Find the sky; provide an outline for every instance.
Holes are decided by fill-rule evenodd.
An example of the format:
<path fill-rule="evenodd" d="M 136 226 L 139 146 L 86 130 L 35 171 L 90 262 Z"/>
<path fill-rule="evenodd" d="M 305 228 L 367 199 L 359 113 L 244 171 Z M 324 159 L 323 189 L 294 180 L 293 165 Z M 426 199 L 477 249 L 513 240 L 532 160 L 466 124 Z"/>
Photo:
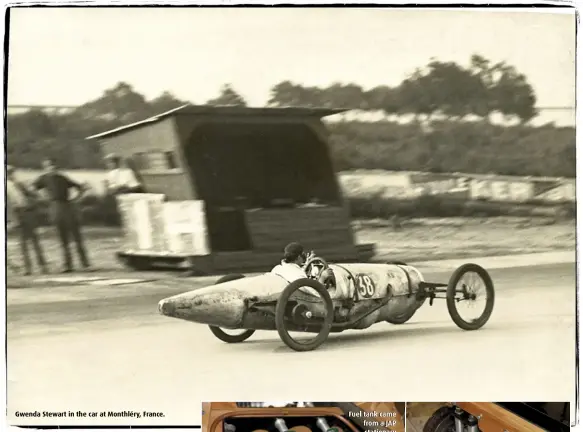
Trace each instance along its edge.
<path fill-rule="evenodd" d="M 11 10 L 8 85 L 8 105 L 79 105 L 99 97 L 103 91 L 121 81 L 127 82 L 150 100 L 166 90 L 194 103 L 203 103 L 217 95 L 222 85 L 228 82 L 254 106 L 264 105 L 269 97 L 269 88 L 285 79 L 308 86 L 326 86 L 335 82 L 356 83 L 368 89 L 378 85 L 396 86 L 418 67 L 425 65 L 433 58 L 467 64 L 472 53 L 478 53 L 495 62 L 505 61 L 524 73 L 535 90 L 539 107 L 573 107 L 575 103 L 575 16 L 573 8 L 569 13 L 499 10 L 449 10 L 369 8 L 104 8 L 24 8 Z"/>

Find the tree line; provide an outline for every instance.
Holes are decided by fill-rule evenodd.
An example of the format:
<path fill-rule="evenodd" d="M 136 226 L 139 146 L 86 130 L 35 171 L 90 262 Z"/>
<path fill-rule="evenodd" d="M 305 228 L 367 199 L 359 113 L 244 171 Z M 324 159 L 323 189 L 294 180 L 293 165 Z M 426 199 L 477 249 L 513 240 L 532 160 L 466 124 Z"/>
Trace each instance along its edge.
<path fill-rule="evenodd" d="M 412 116 L 415 121 L 408 124 L 401 124 L 387 120 L 378 123 L 344 122 L 329 125 L 332 133 L 332 153 L 339 169 L 372 168 L 400 170 L 489 172 L 526 175 L 574 175 L 575 136 L 573 128 L 530 127 L 527 122 L 536 116 L 536 96 L 525 76 L 514 67 L 503 62 L 496 63 L 474 54 L 466 65 L 432 59 L 425 67 L 417 69 L 396 87 L 378 86 L 367 90 L 356 84 L 335 83 L 325 88 L 303 86 L 286 80 L 271 87 L 268 107 L 292 106 L 342 108 L 384 112 L 388 116 Z M 128 83 L 120 82 L 97 98 L 65 114 L 52 114 L 35 109 L 19 114 L 9 115 L 7 121 L 7 162 L 22 167 L 37 167 L 43 157 L 54 157 L 65 168 L 101 168 L 99 143 L 84 141 L 85 137 L 141 120 L 188 103 L 168 92 L 149 101 Z M 248 102 L 228 83 L 216 97 L 204 103 L 210 105 L 246 106 Z M 520 121 L 519 125 L 511 127 L 493 126 L 489 119 L 495 112 Z M 429 122 L 434 125 L 429 131 L 420 126 Z M 470 117 L 482 121 L 470 123 L 462 121 Z"/>
<path fill-rule="evenodd" d="M 430 120 L 436 116 L 444 117 L 450 120 L 462 120 L 470 116 L 489 120 L 491 115 L 497 112 L 509 118 L 517 118 L 524 124 L 537 115 L 535 93 L 525 76 L 517 71 L 515 67 L 502 62 L 494 63 L 479 55 L 472 55 L 468 67 L 452 62 L 443 62 L 433 59 L 423 68 L 418 68 L 397 87 L 379 86 L 366 90 L 355 84 L 336 83 L 326 88 L 307 87 L 287 81 L 275 85 L 271 90 L 270 106 L 319 106 L 323 107 L 381 111 L 388 115 L 412 115 L 419 119 Z"/>

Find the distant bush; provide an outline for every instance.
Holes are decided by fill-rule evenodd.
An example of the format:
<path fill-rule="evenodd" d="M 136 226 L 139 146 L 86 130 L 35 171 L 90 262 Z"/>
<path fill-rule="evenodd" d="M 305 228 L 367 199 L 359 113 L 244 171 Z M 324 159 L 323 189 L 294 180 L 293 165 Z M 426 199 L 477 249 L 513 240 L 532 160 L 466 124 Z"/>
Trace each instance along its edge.
<path fill-rule="evenodd" d="M 416 123 L 401 124 L 385 121 L 373 123 L 353 121 L 328 123 L 331 134 L 331 150 L 337 171 L 360 169 L 377 169 L 399 171 L 489 173 L 528 176 L 574 177 L 576 172 L 575 157 L 575 129 L 571 127 L 555 127 L 551 125 L 536 127 L 523 125 L 515 126 L 502 126 L 479 122 L 465 122 L 437 121 L 426 127 Z M 98 142 L 83 140 L 89 134 L 120 126 L 95 120 L 69 119 L 65 116 L 53 117 L 37 113 L 9 116 L 10 139 L 7 144 L 7 156 L 10 163 L 19 167 L 38 167 L 43 157 L 55 157 L 62 168 L 79 169 L 102 168 L 102 158 Z M 35 124 L 48 134 L 42 140 L 29 136 Z"/>
<path fill-rule="evenodd" d="M 428 130 L 417 124 L 400 124 L 388 122 L 368 123 L 360 122 L 330 123 L 332 156 L 338 171 L 357 169 L 379 169 L 399 171 L 417 171 L 441 173 L 462 172 L 481 174 L 493 173 L 503 175 L 565 177 L 575 177 L 576 172 L 575 155 L 575 129 L 570 127 L 560 127 L 547 126 L 539 127 L 521 126 L 505 127 L 483 123 L 434 122 Z"/>

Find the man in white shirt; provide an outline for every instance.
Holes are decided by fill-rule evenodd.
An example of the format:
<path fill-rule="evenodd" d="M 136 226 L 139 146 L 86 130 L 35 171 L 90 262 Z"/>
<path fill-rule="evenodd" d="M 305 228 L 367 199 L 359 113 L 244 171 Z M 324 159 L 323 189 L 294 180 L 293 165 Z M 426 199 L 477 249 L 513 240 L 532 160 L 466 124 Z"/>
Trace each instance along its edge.
<path fill-rule="evenodd" d="M 285 279 L 290 283 L 296 280 L 301 279 L 308 278 L 305 265 L 307 261 L 314 256 L 313 252 L 306 254 L 302 245 L 296 242 L 292 242 L 285 247 L 284 252 L 284 257 L 280 264 L 274 267 L 271 272 Z M 327 272 L 322 272 L 319 280 L 322 284 L 328 276 Z"/>
<path fill-rule="evenodd" d="M 106 189 L 109 195 L 115 195 L 125 193 L 137 193 L 141 191 L 142 187 L 131 168 L 122 166 L 121 159 L 118 155 L 110 154 L 105 157 L 109 170 L 106 177 Z"/>

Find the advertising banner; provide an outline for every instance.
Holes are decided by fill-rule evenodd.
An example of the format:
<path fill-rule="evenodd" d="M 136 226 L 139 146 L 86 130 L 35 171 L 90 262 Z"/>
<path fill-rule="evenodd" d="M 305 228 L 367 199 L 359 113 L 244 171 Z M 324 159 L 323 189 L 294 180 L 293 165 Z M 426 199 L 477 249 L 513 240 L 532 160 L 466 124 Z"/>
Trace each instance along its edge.
<path fill-rule="evenodd" d="M 455 198 L 465 200 L 507 203 L 537 204 L 550 205 L 565 203 L 572 203 L 576 201 L 575 179 L 560 178 L 513 177 L 509 176 L 459 174 L 419 173 L 400 173 L 401 179 L 398 183 L 394 181 L 395 173 L 390 174 L 390 181 L 385 181 L 381 172 L 373 175 L 366 175 L 362 178 L 358 175 L 341 176 L 342 182 L 347 197 L 362 197 L 375 195 L 384 198 L 393 198 L 406 200 L 426 196 L 435 196 Z"/>

